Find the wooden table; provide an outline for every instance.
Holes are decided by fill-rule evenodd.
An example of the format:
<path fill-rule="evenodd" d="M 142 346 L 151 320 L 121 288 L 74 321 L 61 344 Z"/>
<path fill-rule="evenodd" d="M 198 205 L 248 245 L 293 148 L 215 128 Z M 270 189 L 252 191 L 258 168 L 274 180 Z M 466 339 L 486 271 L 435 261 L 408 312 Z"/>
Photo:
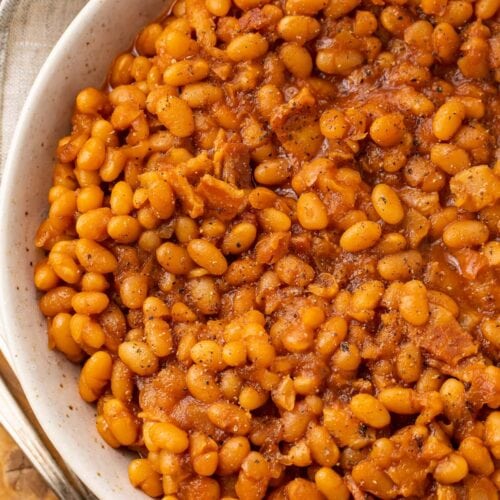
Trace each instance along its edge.
<path fill-rule="evenodd" d="M 56 500 L 56 496 L 49 489 L 41 477 L 5 430 L 0 425 L 0 500 Z M 0 353 L 0 373 L 25 413 L 40 432 L 41 430 L 33 415 L 17 379 L 4 358 Z"/>
<path fill-rule="evenodd" d="M 3 428 L 0 425 L 0 498 L 7 500 L 56 500 L 56 496 L 50 491 L 41 477 Z"/>

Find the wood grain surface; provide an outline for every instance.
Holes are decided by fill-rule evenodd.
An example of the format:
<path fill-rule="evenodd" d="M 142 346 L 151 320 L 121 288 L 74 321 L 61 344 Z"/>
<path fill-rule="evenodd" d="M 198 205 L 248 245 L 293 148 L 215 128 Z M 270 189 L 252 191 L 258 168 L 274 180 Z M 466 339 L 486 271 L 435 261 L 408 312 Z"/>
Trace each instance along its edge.
<path fill-rule="evenodd" d="M 50 491 L 41 477 L 4 429 L 0 425 L 0 498 L 3 500 L 56 500 L 56 496 Z"/>
<path fill-rule="evenodd" d="M 56 496 L 49 489 L 42 478 L 5 430 L 0 425 L 0 500 L 56 500 Z M 16 377 L 8 365 L 4 357 L 0 353 L 0 374 L 25 413 L 30 419 L 37 430 L 41 432 Z"/>

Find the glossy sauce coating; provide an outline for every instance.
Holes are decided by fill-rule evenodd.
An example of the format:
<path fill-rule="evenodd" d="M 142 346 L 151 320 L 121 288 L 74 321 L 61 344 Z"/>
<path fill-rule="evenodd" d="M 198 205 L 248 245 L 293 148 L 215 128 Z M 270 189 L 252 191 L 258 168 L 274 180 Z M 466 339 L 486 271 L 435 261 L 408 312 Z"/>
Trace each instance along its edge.
<path fill-rule="evenodd" d="M 48 216 L 37 231 L 36 242 L 48 255 L 36 265 L 34 281 L 41 293 L 40 309 L 48 319 L 49 345 L 83 366 L 78 388 L 83 399 L 97 404 L 96 428 L 109 447 L 129 447 L 140 455 L 129 466 L 130 482 L 150 496 L 173 500 L 210 499 L 275 500 L 372 498 L 497 499 L 500 486 L 500 285 L 500 167 L 498 162 L 500 55 L 499 0 L 179 0 L 165 18 L 142 29 L 131 52 L 118 56 L 110 70 L 107 90 L 85 88 L 77 95 L 71 133 L 59 141 Z"/>

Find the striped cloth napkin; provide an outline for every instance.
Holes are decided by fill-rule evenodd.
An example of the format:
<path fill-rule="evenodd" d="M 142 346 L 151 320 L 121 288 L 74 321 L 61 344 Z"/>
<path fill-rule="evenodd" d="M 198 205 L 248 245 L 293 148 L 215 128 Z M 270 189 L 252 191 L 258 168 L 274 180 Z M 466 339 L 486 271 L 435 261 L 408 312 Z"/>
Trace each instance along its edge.
<path fill-rule="evenodd" d="M 22 107 L 31 86 L 41 66 L 63 31 L 88 0 L 0 0 L 0 174 L 6 159 L 10 142 Z"/>

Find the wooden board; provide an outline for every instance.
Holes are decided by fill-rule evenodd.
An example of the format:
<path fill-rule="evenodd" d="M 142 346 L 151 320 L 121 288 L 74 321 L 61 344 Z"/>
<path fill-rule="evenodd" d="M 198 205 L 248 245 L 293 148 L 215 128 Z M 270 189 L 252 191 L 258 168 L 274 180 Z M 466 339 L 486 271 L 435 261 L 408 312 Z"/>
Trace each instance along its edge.
<path fill-rule="evenodd" d="M 49 489 L 42 478 L 5 430 L 0 425 L 0 499 L 5 500 L 56 500 L 56 496 Z M 0 374 L 18 402 L 38 430 L 40 431 L 18 381 L 2 355 L 0 353 Z"/>
<path fill-rule="evenodd" d="M 7 500 L 56 500 L 56 496 L 49 490 L 44 481 L 25 456 L 2 427 L 0 425 L 0 498 Z"/>

